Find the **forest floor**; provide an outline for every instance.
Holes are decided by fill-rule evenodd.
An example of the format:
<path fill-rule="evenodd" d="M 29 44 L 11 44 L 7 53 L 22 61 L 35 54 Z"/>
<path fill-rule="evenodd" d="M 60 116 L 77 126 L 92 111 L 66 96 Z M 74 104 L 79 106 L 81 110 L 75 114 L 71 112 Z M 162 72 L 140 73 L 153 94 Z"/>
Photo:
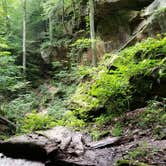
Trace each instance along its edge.
<path fill-rule="evenodd" d="M 146 108 L 142 108 L 125 114 L 121 119 L 121 121 L 124 122 L 123 127 L 123 135 L 115 137 L 108 136 L 98 141 L 92 141 L 86 136 L 80 132 L 75 132 L 68 129 L 64 127 L 56 127 L 53 129 L 48 130 L 11 138 L 10 140 L 5 142 L 1 142 L 0 147 L 0 152 L 5 152 L 4 154 L 11 157 L 19 159 L 15 159 L 9 158 L 3 155 L 0 156 L 0 165 L 7 166 L 23 166 L 21 165 L 30 166 L 55 165 L 59 166 L 72 165 L 80 165 L 111 166 L 115 165 L 116 162 L 118 166 L 124 165 L 139 166 L 146 166 L 150 165 L 157 166 L 166 166 L 166 133 L 165 126 L 158 126 L 154 128 L 154 121 L 151 127 L 146 128 L 138 127 L 138 122 L 139 120 L 138 115 L 143 114 L 146 110 Z M 39 144 L 42 150 L 47 152 L 41 160 L 41 163 L 35 162 L 31 162 L 24 160 L 20 160 L 23 158 L 30 160 L 32 159 L 29 155 L 27 159 L 27 154 L 35 154 L 30 147 L 33 147 L 34 144 L 36 147 L 34 150 L 38 151 L 37 150 Z M 112 126 L 111 124 L 106 126 L 102 130 L 111 130 Z M 41 152 L 40 149 L 38 152 L 37 161 L 40 160 L 39 156 Z M 49 158 L 52 153 L 54 157 Z M 115 121 L 120 120 L 120 119 L 115 119 Z M 33 155 L 32 160 L 35 160 Z M 19 153 L 21 153 L 20 158 L 19 157 Z M 57 146 L 59 150 L 57 152 Z M 20 150 L 17 149 L 19 146 Z M 26 153 L 24 152 L 26 148 Z"/>

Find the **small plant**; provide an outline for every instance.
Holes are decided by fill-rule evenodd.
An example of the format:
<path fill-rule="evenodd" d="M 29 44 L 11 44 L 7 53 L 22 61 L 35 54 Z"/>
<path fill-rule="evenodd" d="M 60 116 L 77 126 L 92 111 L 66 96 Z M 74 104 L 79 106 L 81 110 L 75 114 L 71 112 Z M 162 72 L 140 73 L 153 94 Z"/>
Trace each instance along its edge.
<path fill-rule="evenodd" d="M 122 130 L 121 126 L 118 122 L 112 130 L 112 135 L 118 137 L 116 136 L 121 136 L 123 131 Z"/>
<path fill-rule="evenodd" d="M 146 110 L 143 114 L 140 115 L 139 119 L 139 123 L 138 123 L 141 127 L 146 128 L 148 128 L 154 126 L 155 129 L 155 126 L 160 126 L 161 124 L 161 126 L 165 125 L 166 120 L 165 115 L 166 117 L 165 106 L 165 99 L 162 100 L 164 101 L 158 101 L 152 100 L 148 102 L 148 106 Z"/>
<path fill-rule="evenodd" d="M 15 61 L 13 57 L 12 56 L 4 55 L 3 53 L 3 57 L 1 54 L 0 57 L 0 92 L 3 93 L 7 92 L 8 91 L 14 91 L 18 90 L 18 89 L 23 87 L 24 89 L 24 84 L 22 79 L 21 70 L 20 70 L 21 68 L 15 65 Z"/>
<path fill-rule="evenodd" d="M 27 133 L 38 130 L 43 130 L 48 129 L 52 127 L 56 126 L 56 123 L 54 118 L 48 115 L 47 115 L 36 113 L 36 111 L 32 111 L 32 113 L 28 114 L 23 120 L 21 124 L 21 126 L 20 131 L 24 133 Z"/>
<path fill-rule="evenodd" d="M 107 130 L 101 131 L 98 129 L 99 130 L 95 129 L 97 130 L 93 129 L 92 133 L 91 131 L 91 136 L 94 141 L 97 141 L 102 138 L 109 135 L 110 133 L 111 132 Z"/>
<path fill-rule="evenodd" d="M 64 126 L 71 127 L 75 129 L 76 130 L 80 130 L 80 129 L 85 127 L 86 125 L 84 121 L 76 118 L 73 113 L 74 112 L 68 111 L 67 111 L 62 118 L 63 119 L 58 120 L 57 124 L 58 122 L 58 125 L 62 126 L 60 125 Z"/>
<path fill-rule="evenodd" d="M 132 151 L 128 153 L 129 159 L 135 160 L 145 158 L 143 157 L 147 156 L 148 152 L 147 142 L 141 142 L 139 146 L 137 148 Z"/>
<path fill-rule="evenodd" d="M 145 148 L 144 150 L 142 147 L 139 147 L 134 150 L 135 151 L 129 152 L 129 157 L 130 155 L 131 159 L 136 159 L 144 157 L 146 154 Z"/>
<path fill-rule="evenodd" d="M 71 44 L 71 47 L 74 47 L 78 49 L 82 48 L 82 49 L 86 48 L 90 48 L 91 40 L 92 39 L 86 38 L 81 38 L 83 39 L 78 39 L 75 43 Z"/>
<path fill-rule="evenodd" d="M 113 116 L 114 115 L 110 115 L 104 114 L 99 117 L 95 119 L 95 124 L 99 126 L 100 126 L 104 125 L 108 123 L 112 120 Z"/>

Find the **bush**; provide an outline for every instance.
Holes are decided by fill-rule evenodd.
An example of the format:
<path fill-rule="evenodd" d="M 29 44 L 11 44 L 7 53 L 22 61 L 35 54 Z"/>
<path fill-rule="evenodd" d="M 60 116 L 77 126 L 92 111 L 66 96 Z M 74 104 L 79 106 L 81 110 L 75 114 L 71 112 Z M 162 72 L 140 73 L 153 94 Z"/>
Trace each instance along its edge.
<path fill-rule="evenodd" d="M 116 137 L 121 136 L 123 132 L 120 124 L 118 123 L 116 124 L 115 124 L 114 128 L 112 130 L 112 135 Z"/>
<path fill-rule="evenodd" d="M 21 123 L 22 124 L 20 130 L 20 131 L 24 133 L 28 133 L 33 131 L 40 130 L 48 129 L 55 126 L 56 124 L 55 119 L 52 117 L 51 116 L 42 114 L 36 113 L 36 111 L 33 111 L 33 112 L 29 114 L 25 117 Z"/>
<path fill-rule="evenodd" d="M 148 106 L 146 110 L 142 113 L 138 119 L 138 123 L 141 127 L 146 128 L 154 128 L 154 130 L 156 126 L 164 126 L 166 123 L 166 102 L 164 98 L 160 101 L 157 101 L 153 100 L 148 102 Z"/>
<path fill-rule="evenodd" d="M 74 128 L 76 130 L 80 130 L 80 129 L 85 127 L 85 125 L 86 125 L 84 121 L 76 118 L 73 113 L 74 112 L 68 111 L 64 114 L 62 119 L 57 121 L 57 124 L 60 126 L 65 126 Z"/>

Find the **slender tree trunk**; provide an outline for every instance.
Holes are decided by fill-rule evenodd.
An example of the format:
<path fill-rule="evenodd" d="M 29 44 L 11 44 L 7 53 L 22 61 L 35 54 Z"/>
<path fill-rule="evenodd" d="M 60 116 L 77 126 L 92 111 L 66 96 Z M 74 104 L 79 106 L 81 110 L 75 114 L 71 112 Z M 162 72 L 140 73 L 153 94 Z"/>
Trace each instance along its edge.
<path fill-rule="evenodd" d="M 80 1 L 81 2 L 77 2 L 77 5 L 79 9 L 79 12 L 77 22 L 77 26 L 78 30 L 81 22 L 82 8 L 82 2 Z"/>
<path fill-rule="evenodd" d="M 23 63 L 22 61 L 23 65 L 23 71 L 25 74 L 26 70 L 26 0 L 22 0 L 23 15 L 23 44 L 22 42 L 23 46 L 22 44 L 23 54 Z"/>
<path fill-rule="evenodd" d="M 7 35 L 10 29 L 10 25 L 8 15 L 8 9 L 7 0 L 2 0 L 3 12 L 4 10 L 5 18 L 6 29 L 6 33 Z"/>
<path fill-rule="evenodd" d="M 53 29 L 52 18 L 52 14 L 50 14 L 49 19 L 49 37 L 51 43 L 53 40 Z"/>
<path fill-rule="evenodd" d="M 75 0 L 72 0 L 73 12 L 73 16 L 74 16 L 73 21 L 72 25 L 73 23 L 73 30 L 75 28 L 76 24 L 76 11 Z"/>
<path fill-rule="evenodd" d="M 65 4 L 64 0 L 62 0 L 62 21 L 63 27 L 65 31 L 66 35 L 68 32 L 68 30 L 65 24 L 64 18 L 65 14 Z"/>
<path fill-rule="evenodd" d="M 89 0 L 90 10 L 90 17 L 89 15 L 90 19 L 90 28 L 91 42 L 92 56 L 92 64 L 95 68 L 97 66 L 97 62 L 96 47 L 95 34 L 94 19 L 94 0 Z"/>

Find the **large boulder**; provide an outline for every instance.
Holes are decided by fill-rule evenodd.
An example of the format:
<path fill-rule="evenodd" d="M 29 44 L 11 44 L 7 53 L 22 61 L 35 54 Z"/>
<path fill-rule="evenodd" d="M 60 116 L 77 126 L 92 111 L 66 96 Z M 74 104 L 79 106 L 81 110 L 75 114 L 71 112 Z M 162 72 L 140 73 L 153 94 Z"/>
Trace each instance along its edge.
<path fill-rule="evenodd" d="M 104 149 L 106 147 L 117 144 L 121 138 L 108 138 L 104 140 L 97 142 L 90 142 L 90 138 L 78 132 L 74 132 L 68 128 L 62 127 L 56 127 L 46 131 L 41 131 L 36 133 L 19 136 L 14 137 L 6 141 L 0 143 L 0 153 L 2 153 L 6 156 L 17 159 L 21 159 L 33 161 L 38 161 L 46 164 L 47 165 L 55 164 L 59 166 L 72 165 L 77 166 L 81 165 L 83 166 L 106 165 L 110 165 L 112 162 L 112 156 L 113 158 L 112 150 Z M 10 158 L 6 158 L 9 160 L 10 162 Z"/>

